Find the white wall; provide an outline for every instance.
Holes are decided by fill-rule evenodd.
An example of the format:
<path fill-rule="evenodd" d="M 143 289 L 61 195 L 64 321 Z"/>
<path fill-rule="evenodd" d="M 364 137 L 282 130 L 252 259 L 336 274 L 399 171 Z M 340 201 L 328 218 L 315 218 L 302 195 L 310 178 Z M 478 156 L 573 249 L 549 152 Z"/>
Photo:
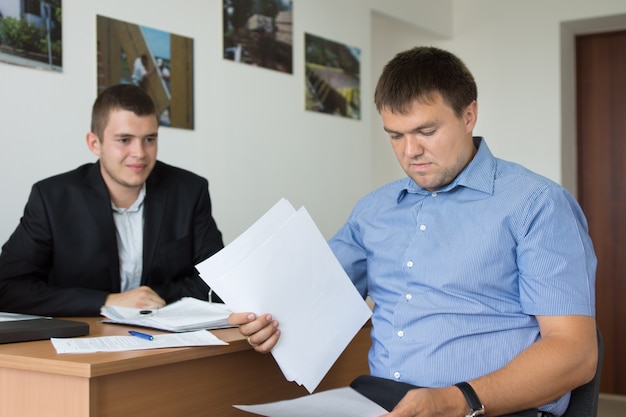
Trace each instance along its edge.
<path fill-rule="evenodd" d="M 510 0 L 294 0 L 294 75 L 290 75 L 221 60 L 221 0 L 132 0 L 132 8 L 126 0 L 63 0 L 64 59 L 63 74 L 0 64 L 0 242 L 4 242 L 15 228 L 33 182 L 95 159 L 88 151 L 83 140 L 89 128 L 90 106 L 95 98 L 95 18 L 98 14 L 194 38 L 195 64 L 195 130 L 161 128 L 159 159 L 189 169 L 209 178 L 215 216 L 227 242 L 233 239 L 283 195 L 296 206 L 305 205 L 326 237 L 330 237 L 343 222 L 357 199 L 375 186 L 402 175 L 388 146 L 372 103 L 372 90 L 381 68 L 395 53 L 420 43 L 448 48 L 463 58 L 475 75 L 479 85 L 479 122 L 475 133 L 485 135 L 493 151 L 499 156 L 522 163 L 559 182 L 561 173 L 560 22 L 626 13 L 624 0 L 562 0 L 521 2 Z M 358 121 L 303 111 L 303 32 L 310 33 L 362 48 L 362 121 Z"/>

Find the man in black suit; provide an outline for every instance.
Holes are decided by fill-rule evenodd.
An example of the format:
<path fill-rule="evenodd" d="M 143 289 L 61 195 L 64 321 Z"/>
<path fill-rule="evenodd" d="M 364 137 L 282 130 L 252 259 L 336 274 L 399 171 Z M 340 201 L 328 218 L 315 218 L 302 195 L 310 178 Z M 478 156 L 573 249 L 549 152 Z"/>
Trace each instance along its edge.
<path fill-rule="evenodd" d="M 207 300 L 210 288 L 199 277 L 195 265 L 223 248 L 222 236 L 212 216 L 208 182 L 195 174 L 157 161 L 158 118 L 154 104 L 148 95 L 138 87 L 130 85 L 115 85 L 103 91 L 93 104 L 91 130 L 86 136 L 87 146 L 99 158 L 97 162 L 83 165 L 72 171 L 43 180 L 34 185 L 19 225 L 3 247 L 0 256 L 0 311 L 4 311 L 51 316 L 98 316 L 103 305 L 114 305 L 141 308 L 159 308 L 186 295 Z"/>

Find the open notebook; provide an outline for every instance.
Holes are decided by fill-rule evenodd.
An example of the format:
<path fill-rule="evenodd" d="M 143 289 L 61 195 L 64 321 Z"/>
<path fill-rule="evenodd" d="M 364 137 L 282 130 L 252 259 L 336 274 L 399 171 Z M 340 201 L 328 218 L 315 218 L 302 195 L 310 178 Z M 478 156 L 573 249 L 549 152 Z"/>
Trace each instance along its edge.
<path fill-rule="evenodd" d="M 229 327 L 227 319 L 231 312 L 224 304 L 209 302 L 190 297 L 185 297 L 160 309 L 141 309 L 113 306 L 102 307 L 101 314 L 109 319 L 102 322 L 104 323 L 123 324 L 151 328 L 174 332 L 182 332 Z"/>

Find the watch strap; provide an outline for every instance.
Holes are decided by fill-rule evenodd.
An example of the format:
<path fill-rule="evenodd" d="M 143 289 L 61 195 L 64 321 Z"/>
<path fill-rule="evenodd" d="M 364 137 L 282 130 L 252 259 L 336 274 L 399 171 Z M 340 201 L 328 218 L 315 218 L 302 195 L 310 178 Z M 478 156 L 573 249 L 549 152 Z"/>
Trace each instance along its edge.
<path fill-rule="evenodd" d="M 466 382 L 461 382 L 454 385 L 463 393 L 466 400 L 471 411 L 467 417 L 475 417 L 486 416 L 485 412 L 484 407 L 480 401 L 476 393 L 470 384 Z"/>

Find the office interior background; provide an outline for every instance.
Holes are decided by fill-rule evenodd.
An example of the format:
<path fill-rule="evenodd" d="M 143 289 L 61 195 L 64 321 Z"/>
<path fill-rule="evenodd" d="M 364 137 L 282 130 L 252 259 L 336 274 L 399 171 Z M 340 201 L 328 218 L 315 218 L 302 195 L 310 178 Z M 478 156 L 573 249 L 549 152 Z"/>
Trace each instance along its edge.
<path fill-rule="evenodd" d="M 84 143 L 89 127 L 91 106 L 96 95 L 96 15 L 152 27 L 193 39 L 194 65 L 194 130 L 160 127 L 159 159 L 205 176 L 209 181 L 215 217 L 228 244 L 283 196 L 295 206 L 305 206 L 327 239 L 343 224 L 356 200 L 374 188 L 403 175 L 393 155 L 372 100 L 374 86 L 383 65 L 398 52 L 417 45 L 431 45 L 448 49 L 460 56 L 474 74 L 479 88 L 479 118 L 474 134 L 484 136 L 496 156 L 520 163 L 562 184 L 576 194 L 576 147 L 574 37 L 579 34 L 626 29 L 626 3 L 622 0 L 550 0 L 293 0 L 293 74 L 288 74 L 237 63 L 222 58 L 222 0 L 133 0 L 131 7 L 126 0 L 63 0 L 63 72 L 40 70 L 0 63 L 0 241 L 5 242 L 17 224 L 33 182 L 95 160 Z M 304 42 L 305 32 L 361 49 L 361 120 L 356 120 L 305 111 Z"/>

